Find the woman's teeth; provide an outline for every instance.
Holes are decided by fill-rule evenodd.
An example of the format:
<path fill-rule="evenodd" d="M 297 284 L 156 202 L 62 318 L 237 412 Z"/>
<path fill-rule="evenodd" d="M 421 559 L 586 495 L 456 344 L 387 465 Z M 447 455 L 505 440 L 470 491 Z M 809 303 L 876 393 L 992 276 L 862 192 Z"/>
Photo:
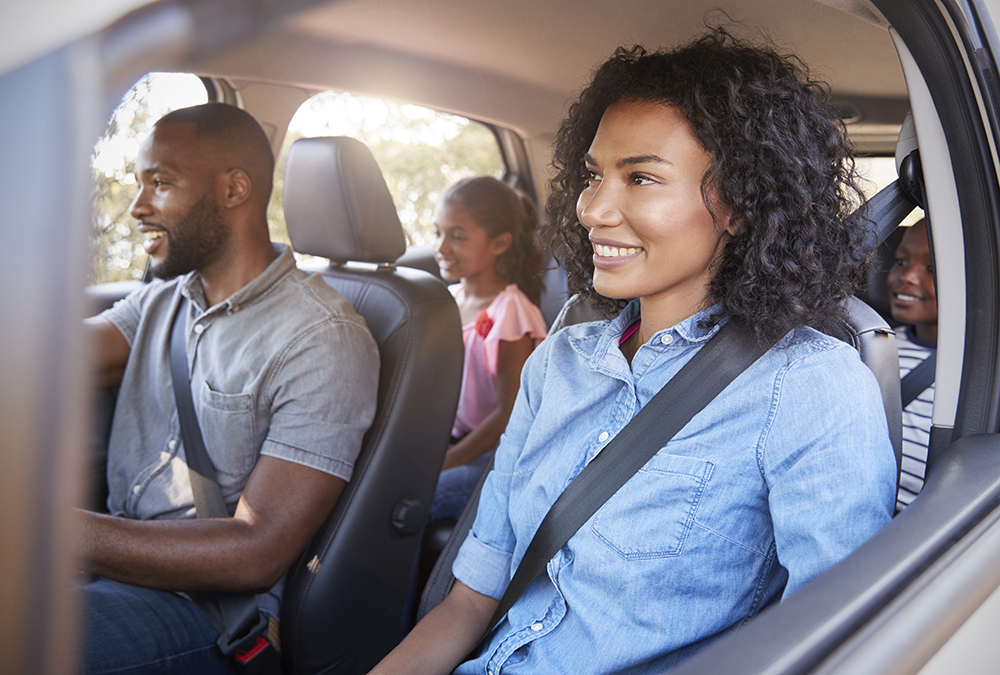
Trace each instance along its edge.
<path fill-rule="evenodd" d="M 594 250 L 599 256 L 606 257 L 620 257 L 638 254 L 643 249 L 639 248 L 621 248 L 594 244 Z"/>
<path fill-rule="evenodd" d="M 916 302 L 920 301 L 920 298 L 910 295 L 901 293 L 897 293 L 896 296 L 897 299 L 908 302 Z"/>

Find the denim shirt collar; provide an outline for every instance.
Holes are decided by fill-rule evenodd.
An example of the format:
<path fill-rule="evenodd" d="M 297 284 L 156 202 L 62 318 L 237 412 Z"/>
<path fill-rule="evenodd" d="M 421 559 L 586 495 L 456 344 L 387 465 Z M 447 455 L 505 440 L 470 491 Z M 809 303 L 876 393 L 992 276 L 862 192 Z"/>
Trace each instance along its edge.
<path fill-rule="evenodd" d="M 215 309 L 222 309 L 231 314 L 236 312 L 249 303 L 258 299 L 277 283 L 296 268 L 295 258 L 289 245 L 271 242 L 277 257 L 267 266 L 263 272 L 242 288 L 214 307 L 208 307 L 201 276 L 196 271 L 188 274 L 180 283 L 181 293 L 203 312 Z"/>
<path fill-rule="evenodd" d="M 570 338 L 570 344 L 580 355 L 586 359 L 590 370 L 616 375 L 628 372 L 630 368 L 619 348 L 619 341 L 626 330 L 636 321 L 640 319 L 640 310 L 639 299 L 630 302 L 615 319 L 603 324 L 603 330 L 598 330 L 590 334 Z M 656 349 L 667 348 L 663 340 L 667 340 L 670 346 L 689 346 L 700 345 L 708 341 L 729 319 L 724 313 L 715 324 L 707 328 L 700 326 L 700 322 L 707 320 L 711 315 L 721 313 L 721 302 L 693 315 L 670 327 L 656 332 L 644 346 Z"/>

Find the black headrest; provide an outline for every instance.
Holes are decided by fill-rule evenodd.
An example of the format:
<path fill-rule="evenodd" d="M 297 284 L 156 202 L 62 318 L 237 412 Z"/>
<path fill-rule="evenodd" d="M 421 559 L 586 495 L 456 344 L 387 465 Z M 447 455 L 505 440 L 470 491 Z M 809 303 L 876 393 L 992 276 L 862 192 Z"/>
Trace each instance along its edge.
<path fill-rule="evenodd" d="M 363 143 L 348 137 L 299 138 L 290 148 L 285 165 L 284 182 L 284 209 L 289 236 L 294 250 L 300 253 L 328 258 L 333 262 L 351 262 L 392 263 L 405 251 L 406 240 L 396 209 L 377 163 L 368 148 Z"/>

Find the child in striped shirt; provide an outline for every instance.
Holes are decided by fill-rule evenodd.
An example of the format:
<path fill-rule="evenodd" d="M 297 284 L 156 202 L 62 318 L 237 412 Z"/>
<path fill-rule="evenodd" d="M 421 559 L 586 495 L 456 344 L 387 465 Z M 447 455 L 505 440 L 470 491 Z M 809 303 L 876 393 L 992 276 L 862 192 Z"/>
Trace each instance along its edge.
<path fill-rule="evenodd" d="M 937 305 L 926 223 L 923 219 L 906 231 L 895 253 L 895 260 L 887 278 L 892 318 L 904 324 L 897 331 L 896 338 L 902 378 L 927 358 L 935 353 L 937 340 Z M 934 382 L 917 395 L 903 410 L 903 440 L 900 484 L 897 499 L 897 512 L 905 508 L 922 488 L 925 476 L 929 435 L 934 396 Z"/>

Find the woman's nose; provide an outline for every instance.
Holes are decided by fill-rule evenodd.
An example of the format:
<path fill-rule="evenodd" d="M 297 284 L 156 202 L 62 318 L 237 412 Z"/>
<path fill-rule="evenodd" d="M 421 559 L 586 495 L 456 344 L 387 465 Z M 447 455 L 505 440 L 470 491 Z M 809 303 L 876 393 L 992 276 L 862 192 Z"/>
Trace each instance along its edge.
<path fill-rule="evenodd" d="M 586 229 L 593 229 L 597 227 L 613 227 L 621 222 L 621 214 L 617 201 L 617 194 L 603 181 L 596 185 L 590 186 L 582 192 L 578 200 L 577 211 L 580 222 Z"/>

